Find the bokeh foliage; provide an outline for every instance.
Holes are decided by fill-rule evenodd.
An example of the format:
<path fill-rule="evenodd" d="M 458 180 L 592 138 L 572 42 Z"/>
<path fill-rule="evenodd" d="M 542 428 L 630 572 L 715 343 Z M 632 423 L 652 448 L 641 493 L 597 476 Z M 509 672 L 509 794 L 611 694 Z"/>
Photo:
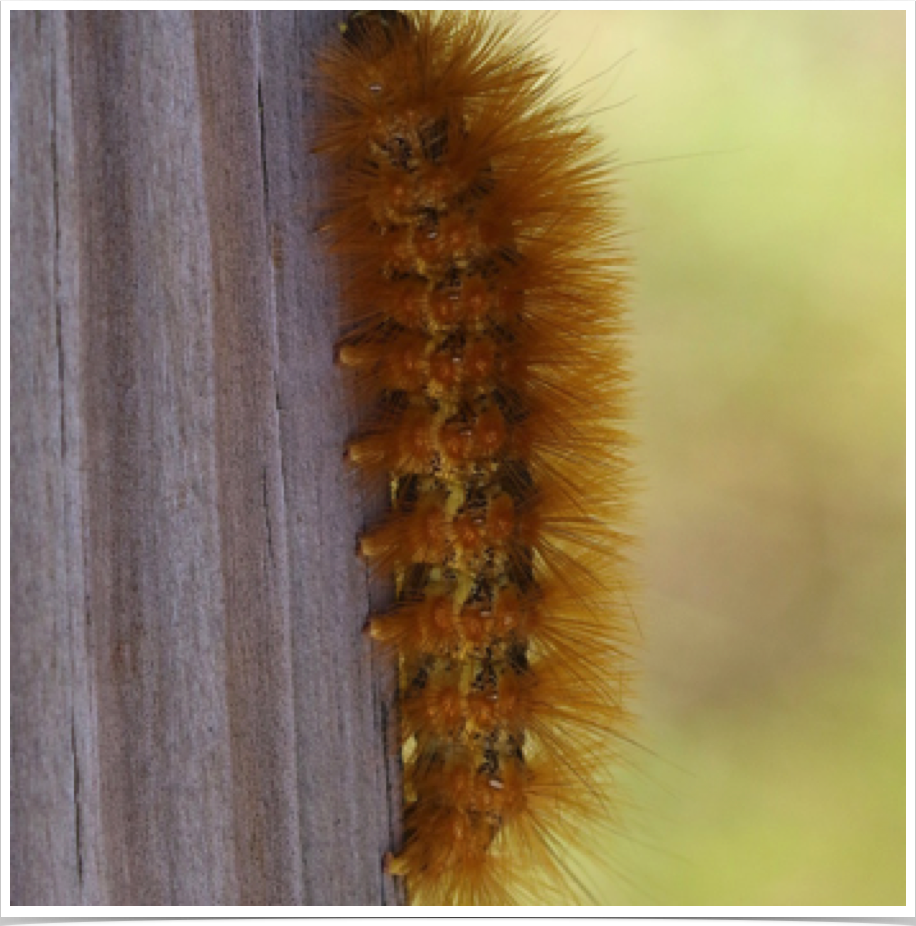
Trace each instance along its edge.
<path fill-rule="evenodd" d="M 557 14 L 544 25 L 543 45 L 565 62 L 565 86 L 583 85 L 586 106 L 617 158 L 635 273 L 633 338 L 643 546 L 639 559 L 645 587 L 638 605 L 643 638 L 638 769 L 621 775 L 630 801 L 629 836 L 608 836 L 603 847 L 614 875 L 589 872 L 598 902 L 608 904 L 711 905 L 888 905 L 905 903 L 904 606 L 905 167 L 904 16 L 902 12 L 574 12 Z"/>

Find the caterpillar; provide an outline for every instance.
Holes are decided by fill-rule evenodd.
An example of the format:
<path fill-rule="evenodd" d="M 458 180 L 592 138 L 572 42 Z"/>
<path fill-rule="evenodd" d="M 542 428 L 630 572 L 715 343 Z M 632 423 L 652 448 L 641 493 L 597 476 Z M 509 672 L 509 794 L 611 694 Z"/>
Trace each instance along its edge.
<path fill-rule="evenodd" d="M 480 11 L 354 13 L 318 61 L 323 126 L 316 149 L 330 168 L 327 217 L 329 248 L 339 272 L 342 314 L 336 359 L 348 372 L 361 424 L 343 452 L 354 472 L 390 485 L 390 510 L 357 538 L 357 553 L 380 575 L 393 577 L 394 603 L 368 617 L 367 630 L 377 645 L 398 655 L 405 808 L 403 843 L 384 859 L 387 872 L 405 878 L 411 903 L 427 905 L 560 904 L 585 891 L 566 859 L 570 847 L 587 850 L 591 823 L 615 819 L 620 806 L 612 771 L 631 730 L 632 621 L 629 610 L 630 478 L 626 299 L 629 261 L 622 239 L 612 167 L 572 96 L 558 92 L 558 75 L 515 19 Z"/>

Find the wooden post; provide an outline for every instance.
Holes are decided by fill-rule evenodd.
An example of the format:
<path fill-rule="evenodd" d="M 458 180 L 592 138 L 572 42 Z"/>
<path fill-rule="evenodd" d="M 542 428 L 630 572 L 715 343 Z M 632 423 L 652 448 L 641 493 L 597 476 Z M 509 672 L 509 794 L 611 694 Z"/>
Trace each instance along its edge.
<path fill-rule="evenodd" d="M 353 423 L 331 355 L 336 331 L 336 284 L 315 233 L 323 175 L 309 148 L 313 109 L 305 79 L 316 46 L 337 39 L 335 12 L 120 12 L 12 12 L 11 625 L 12 748 L 11 903 L 18 905 L 375 905 L 403 903 L 399 886 L 382 874 L 381 857 L 399 839 L 400 779 L 393 714 L 395 673 L 360 633 L 374 591 L 353 551 L 367 509 L 384 503 L 384 493 L 361 500 L 342 467 L 341 447 Z"/>

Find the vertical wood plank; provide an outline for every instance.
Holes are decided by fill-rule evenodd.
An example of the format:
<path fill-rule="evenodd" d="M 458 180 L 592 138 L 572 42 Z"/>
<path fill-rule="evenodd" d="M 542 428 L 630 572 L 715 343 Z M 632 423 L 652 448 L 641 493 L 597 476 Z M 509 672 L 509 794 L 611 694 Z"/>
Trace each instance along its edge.
<path fill-rule="evenodd" d="M 372 590 L 352 551 L 362 505 L 341 470 L 340 447 L 352 423 L 331 358 L 336 329 L 335 292 L 312 228 L 322 180 L 308 146 L 310 102 L 304 80 L 314 47 L 334 36 L 338 13 L 192 13 L 170 12 L 13 13 L 13 60 L 12 629 L 12 903 L 96 905 L 375 904 L 404 902 L 396 886 L 381 874 L 381 854 L 398 839 L 400 783 L 388 712 L 395 689 L 391 666 L 374 660 L 361 631 Z"/>
<path fill-rule="evenodd" d="M 216 440 L 227 641 L 227 697 L 230 725 L 236 860 L 240 897 L 243 904 L 298 904 L 302 902 L 293 706 L 286 532 L 276 393 L 276 336 L 269 270 L 259 107 L 257 23 L 254 13 L 197 13 L 193 16 L 200 88 L 202 148 L 207 208 L 210 224 L 217 416 Z"/>
<path fill-rule="evenodd" d="M 109 904 L 230 904 L 237 895 L 232 818 L 232 775 L 227 687 L 225 597 L 219 504 L 212 270 L 200 134 L 200 111 L 192 17 L 186 13 L 72 13 L 72 58 L 80 232 L 80 325 L 82 334 L 87 603 L 95 640 L 104 850 Z"/>
<path fill-rule="evenodd" d="M 64 306 L 60 300 L 59 221 L 55 111 L 57 41 L 54 18 L 36 11 L 11 14 L 11 48 L 16 51 L 16 65 L 11 70 L 11 474 L 11 681 L 11 892 L 15 902 L 61 904 L 80 896 L 80 845 L 76 795 L 78 790 L 70 609 L 78 604 L 78 573 L 82 567 L 79 537 L 67 515 L 69 469 L 65 389 Z"/>
<path fill-rule="evenodd" d="M 338 904 L 404 903 L 402 885 L 381 873 L 381 855 L 399 842 L 400 785 L 396 722 L 388 713 L 397 689 L 393 667 L 372 650 L 362 631 L 370 606 L 370 587 L 365 568 L 354 556 L 356 534 L 386 497 L 383 484 L 371 498 L 362 498 L 342 464 L 342 448 L 354 425 L 353 409 L 347 404 L 344 377 L 333 365 L 333 345 L 338 335 L 337 283 L 319 237 L 326 167 L 312 154 L 318 109 L 311 84 L 315 55 L 324 42 L 337 40 L 343 13 L 272 13 L 260 14 L 261 76 L 265 174 L 279 345 L 277 403 L 279 408 L 290 561 L 299 567 L 292 573 L 291 618 L 294 637 L 294 668 L 304 877 L 308 895 Z M 364 748 L 374 738 L 381 747 Z"/>

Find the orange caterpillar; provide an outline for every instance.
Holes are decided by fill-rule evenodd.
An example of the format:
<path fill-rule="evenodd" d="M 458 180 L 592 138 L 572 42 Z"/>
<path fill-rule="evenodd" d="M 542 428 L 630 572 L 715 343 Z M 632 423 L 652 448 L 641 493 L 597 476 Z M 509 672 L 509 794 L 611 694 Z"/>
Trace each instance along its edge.
<path fill-rule="evenodd" d="M 404 844 L 386 860 L 388 872 L 406 877 L 412 903 L 435 905 L 568 903 L 577 881 L 565 862 L 568 846 L 583 846 L 589 822 L 613 818 L 616 803 L 607 776 L 628 727 L 625 531 L 628 492 L 625 431 L 624 273 L 608 166 L 569 97 L 556 96 L 556 76 L 513 21 L 481 12 L 356 13 L 320 62 L 326 121 L 319 148 L 334 169 L 329 225 L 340 269 L 346 317 L 337 359 L 353 371 L 364 426 L 345 451 L 358 470 L 390 478 L 391 511 L 358 539 L 358 550 L 376 569 L 394 576 L 398 598 L 392 610 L 370 616 L 371 637 L 399 652 L 406 811 Z"/>

